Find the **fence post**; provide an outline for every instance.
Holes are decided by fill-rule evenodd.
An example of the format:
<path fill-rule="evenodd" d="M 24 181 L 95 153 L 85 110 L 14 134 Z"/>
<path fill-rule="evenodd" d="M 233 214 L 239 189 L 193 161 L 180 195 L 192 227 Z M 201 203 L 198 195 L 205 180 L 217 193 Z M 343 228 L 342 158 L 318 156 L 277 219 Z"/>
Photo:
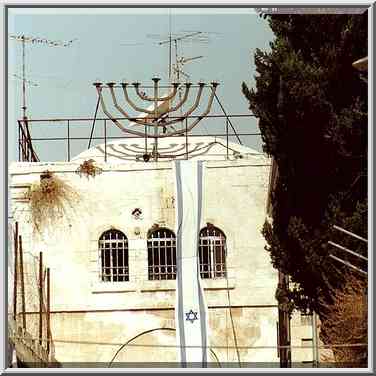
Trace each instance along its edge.
<path fill-rule="evenodd" d="M 25 305 L 26 307 L 25 300 L 25 293 L 24 274 L 23 255 L 22 238 L 21 234 L 20 236 L 19 234 L 19 243 L 20 263 L 20 273 L 21 291 L 22 311 L 23 327 L 26 331 L 26 316 L 25 312 L 26 310 Z"/>
<path fill-rule="evenodd" d="M 43 305 L 43 257 L 42 252 L 40 252 L 39 257 L 39 335 L 40 345 L 42 345 L 42 334 L 43 325 L 42 327 L 43 321 L 42 323 Z"/>
<path fill-rule="evenodd" d="M 47 268 L 47 317 L 47 353 L 50 354 L 50 342 L 51 338 L 50 323 L 50 268 Z"/>
<path fill-rule="evenodd" d="M 15 251 L 14 258 L 14 289 L 13 293 L 14 301 L 13 299 L 14 306 L 14 310 L 13 315 L 14 313 L 14 320 L 16 324 L 17 312 L 17 289 L 18 269 L 18 222 L 15 223 L 14 244 L 14 253 Z"/>

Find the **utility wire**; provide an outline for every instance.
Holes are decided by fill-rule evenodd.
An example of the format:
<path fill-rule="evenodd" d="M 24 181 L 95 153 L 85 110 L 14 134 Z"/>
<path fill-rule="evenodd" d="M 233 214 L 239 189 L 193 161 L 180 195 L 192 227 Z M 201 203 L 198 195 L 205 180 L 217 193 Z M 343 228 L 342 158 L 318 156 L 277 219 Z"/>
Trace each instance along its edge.
<path fill-rule="evenodd" d="M 220 346 L 214 345 L 208 346 L 196 345 L 192 345 L 182 346 L 178 345 L 136 344 L 132 344 L 130 343 L 126 346 L 138 347 L 161 348 L 203 348 L 222 349 L 226 350 L 227 346 L 224 345 Z M 124 342 L 108 342 L 90 341 L 72 340 L 50 339 L 42 339 L 43 342 L 65 343 L 76 344 L 100 345 L 107 346 L 124 346 Z M 303 346 L 303 345 L 298 346 L 290 345 L 285 345 L 281 346 L 237 346 L 238 349 L 275 349 L 279 348 L 312 349 L 312 346 L 307 345 Z M 368 347 L 368 343 L 356 343 L 352 344 L 332 344 L 317 346 L 318 349 L 345 348 L 362 347 Z M 25 337 L 19 336 L 9 336 L 9 338 L 14 339 L 25 339 Z M 34 339 L 40 340 L 40 337 L 34 337 L 30 336 L 29 339 Z M 230 349 L 236 349 L 236 346 L 229 346 Z M 146 332 L 154 331 L 158 329 L 153 329 Z"/>
<path fill-rule="evenodd" d="M 238 346 L 237 339 L 234 322 L 233 320 L 231 302 L 229 288 L 229 283 L 227 269 L 226 272 L 226 276 L 227 290 L 226 288 L 228 301 L 230 317 L 232 329 L 234 341 L 237 355 L 239 366 L 241 369 L 241 363 L 239 350 Z M 225 249 L 225 254 L 227 257 L 227 246 Z"/>

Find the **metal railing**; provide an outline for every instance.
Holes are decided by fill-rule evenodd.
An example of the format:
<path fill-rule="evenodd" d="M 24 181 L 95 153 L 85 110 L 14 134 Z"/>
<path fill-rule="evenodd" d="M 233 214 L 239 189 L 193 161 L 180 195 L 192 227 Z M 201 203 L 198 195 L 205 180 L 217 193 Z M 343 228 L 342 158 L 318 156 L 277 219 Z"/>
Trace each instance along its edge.
<path fill-rule="evenodd" d="M 66 159 L 69 163 L 71 159 L 72 149 L 72 141 L 88 141 L 88 148 L 90 147 L 93 140 L 102 140 L 104 144 L 104 161 L 107 162 L 108 152 L 107 148 L 110 141 L 120 139 L 138 139 L 143 137 L 131 135 L 126 133 L 116 136 L 108 134 L 110 119 L 106 118 L 60 118 L 38 119 L 22 119 L 18 120 L 18 161 L 38 162 L 40 160 L 34 147 L 34 142 L 41 142 L 47 144 L 53 141 L 64 141 Z M 204 136 L 215 137 L 226 137 L 226 157 L 228 160 L 230 148 L 230 138 L 236 138 L 239 143 L 242 144 L 240 137 L 245 136 L 260 136 L 260 132 L 237 132 L 230 119 L 237 119 L 255 117 L 251 114 L 236 114 L 232 115 L 224 114 L 213 114 L 211 115 L 206 115 L 204 119 L 220 119 L 224 120 L 224 131 L 220 132 L 206 132 Z M 42 125 L 52 127 L 65 128 L 65 136 L 53 137 L 33 137 L 32 132 L 34 128 Z M 188 148 L 188 139 L 192 137 L 200 137 L 204 134 L 194 134 L 191 132 L 186 132 L 186 127 L 183 125 L 180 133 L 170 137 L 185 137 L 185 156 L 188 160 L 191 152 Z M 72 129 L 78 127 L 84 126 L 88 128 L 88 137 L 82 137 L 72 136 Z M 103 123 L 102 135 L 98 136 L 94 136 L 94 128 L 97 123 Z M 192 115 L 187 117 L 187 120 L 198 118 L 199 116 Z M 148 153 L 147 144 L 145 141 L 145 152 Z M 115 120 L 126 120 L 126 118 L 120 117 Z M 170 116 L 171 119 L 177 118 L 178 120 L 179 116 Z M 128 120 L 134 120 L 139 119 L 136 117 Z"/>

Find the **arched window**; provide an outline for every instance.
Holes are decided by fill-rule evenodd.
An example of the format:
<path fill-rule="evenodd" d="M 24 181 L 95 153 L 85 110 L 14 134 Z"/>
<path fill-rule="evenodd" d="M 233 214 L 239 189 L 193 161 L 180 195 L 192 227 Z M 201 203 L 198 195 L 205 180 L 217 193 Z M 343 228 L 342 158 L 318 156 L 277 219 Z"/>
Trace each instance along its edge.
<path fill-rule="evenodd" d="M 120 230 L 111 229 L 102 234 L 99 240 L 99 252 L 101 269 L 100 272 L 100 279 L 103 281 L 118 282 L 129 281 L 128 251 L 128 239 Z"/>
<path fill-rule="evenodd" d="M 148 280 L 157 280 L 176 279 L 176 239 L 175 235 L 171 230 L 163 228 L 158 228 L 149 234 L 147 243 L 148 251 Z"/>
<path fill-rule="evenodd" d="M 226 277 L 226 238 L 223 232 L 219 229 L 211 225 L 210 225 L 200 230 L 199 243 L 199 252 L 200 272 L 201 278 L 221 278 Z"/>

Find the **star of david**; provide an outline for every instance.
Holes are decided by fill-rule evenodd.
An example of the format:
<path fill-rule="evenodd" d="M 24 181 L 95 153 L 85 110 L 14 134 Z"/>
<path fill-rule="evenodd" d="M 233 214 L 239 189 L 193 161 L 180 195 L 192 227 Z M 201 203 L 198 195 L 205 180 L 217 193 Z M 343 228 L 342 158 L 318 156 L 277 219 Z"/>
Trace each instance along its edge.
<path fill-rule="evenodd" d="M 193 321 L 198 320 L 198 316 L 197 318 L 198 312 L 194 312 L 193 313 L 192 308 L 189 312 L 185 313 L 186 317 L 186 321 L 191 321 L 189 322 L 193 323 Z"/>

